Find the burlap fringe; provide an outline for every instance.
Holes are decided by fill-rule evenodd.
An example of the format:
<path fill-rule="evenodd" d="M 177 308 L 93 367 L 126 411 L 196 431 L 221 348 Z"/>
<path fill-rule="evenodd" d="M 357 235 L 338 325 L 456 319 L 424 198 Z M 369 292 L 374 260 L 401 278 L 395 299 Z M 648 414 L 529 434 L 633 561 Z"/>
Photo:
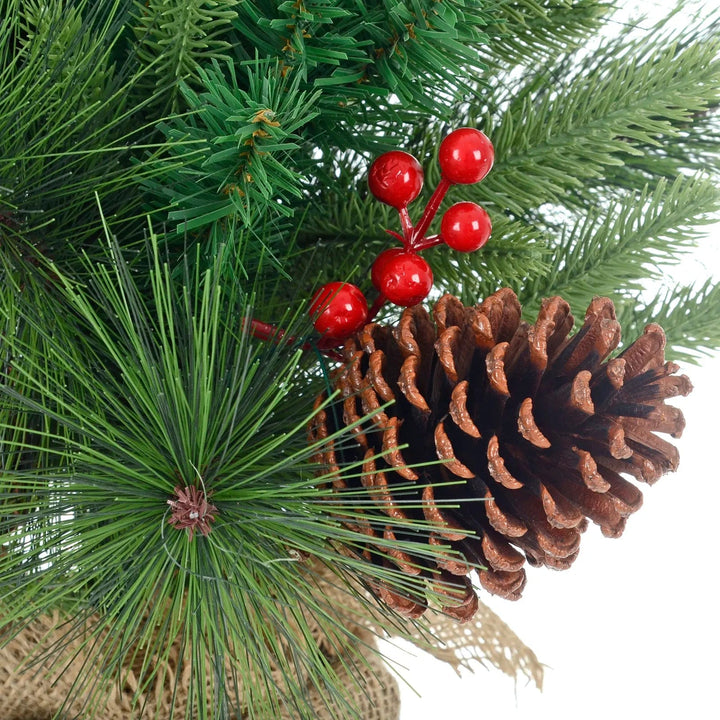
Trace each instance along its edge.
<path fill-rule="evenodd" d="M 505 622 L 487 606 L 479 602 L 478 610 L 470 623 L 460 624 L 453 618 L 438 612 L 428 611 L 423 619 L 428 625 L 425 633 L 415 627 L 410 636 L 415 645 L 440 660 L 450 665 L 460 674 L 460 667 L 473 671 L 477 665 L 486 668 L 493 667 L 514 678 L 523 677 L 541 690 L 544 676 L 543 666 L 530 648 L 526 646 Z"/>
<path fill-rule="evenodd" d="M 85 664 L 88 655 L 80 637 L 64 646 L 60 657 L 56 656 L 52 665 L 27 666 L 28 659 L 51 647 L 64 635 L 63 620 L 58 613 L 37 619 L 0 650 L 0 692 L 3 720 L 54 720 L 67 697 L 71 695 L 75 678 L 88 671 Z M 461 625 L 451 618 L 432 612 L 425 616 L 422 623 L 398 628 L 398 636 L 411 640 L 419 647 L 458 670 L 462 667 L 471 668 L 476 664 L 486 667 L 494 667 L 513 677 L 524 676 L 541 688 L 542 666 L 534 655 L 496 614 L 481 603 L 477 614 L 472 622 Z M 349 700 L 361 720 L 398 720 L 400 708 L 398 684 L 379 654 L 373 651 L 379 633 L 371 619 L 361 613 L 361 605 L 357 602 L 351 612 L 358 625 L 353 629 L 359 640 L 367 646 L 366 666 L 360 674 L 332 652 L 336 644 L 324 635 L 320 626 L 312 633 L 316 643 L 332 665 L 344 687 L 351 689 Z M 144 720 L 169 718 L 173 703 L 177 719 L 188 717 L 189 667 L 176 679 L 178 660 L 171 652 L 169 660 L 143 698 L 147 703 L 143 712 L 133 711 L 131 701 L 137 685 L 132 668 L 128 668 L 124 684 L 103 688 L 96 717 L 105 720 Z M 336 720 L 338 711 L 329 709 L 316 689 L 309 682 L 307 694 L 317 720 Z M 330 584 L 322 589 L 329 602 L 333 602 L 332 595 L 336 593 L 344 608 L 350 607 L 348 592 Z M 64 708 L 63 718 L 88 718 L 80 698 Z M 297 716 L 289 711 L 280 715 L 281 720 L 296 720 Z M 283 678 L 278 672 L 277 687 L 282 690 Z M 178 679 L 174 700 L 172 692 Z"/>

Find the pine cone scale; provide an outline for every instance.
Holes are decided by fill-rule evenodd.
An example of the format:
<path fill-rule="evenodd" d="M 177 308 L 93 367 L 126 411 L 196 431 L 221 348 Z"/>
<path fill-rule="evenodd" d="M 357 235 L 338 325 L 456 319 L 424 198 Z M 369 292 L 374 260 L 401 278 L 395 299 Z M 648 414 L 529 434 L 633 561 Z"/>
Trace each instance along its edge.
<path fill-rule="evenodd" d="M 495 570 L 499 570 L 509 572 L 519 572 L 523 567 L 525 560 L 524 556 L 498 534 L 488 529 L 484 534 L 481 543 L 482 551 L 490 566 Z"/>
<path fill-rule="evenodd" d="M 594 400 L 596 412 L 602 412 L 607 408 L 608 404 L 614 401 L 618 395 L 618 393 L 624 385 L 625 371 L 625 361 L 619 358 L 613 358 L 606 364 L 601 366 L 594 372 L 590 382 L 591 394 Z"/>
<path fill-rule="evenodd" d="M 448 410 L 451 418 L 457 427 L 467 435 L 475 439 L 481 438 L 481 433 L 473 421 L 472 416 L 468 409 L 468 380 L 463 380 L 455 386 L 452 391 Z"/>
<path fill-rule="evenodd" d="M 664 363 L 665 333 L 659 325 L 651 324 L 646 327 L 643 335 L 639 338 L 619 356 L 626 364 L 626 378 L 632 379 L 647 371 L 660 368 Z"/>
<path fill-rule="evenodd" d="M 625 416 L 623 422 L 624 427 L 630 432 L 661 432 L 667 434 L 676 439 L 681 437 L 685 427 L 685 422 L 683 414 L 679 409 L 672 406 L 664 406 L 660 408 L 644 405 L 634 404 L 628 407 L 616 406 L 615 411 L 623 412 Z M 628 417 L 629 412 L 633 412 L 634 417 Z"/>
<path fill-rule="evenodd" d="M 420 366 L 420 358 L 416 355 L 411 355 L 406 358 L 401 367 L 400 374 L 397 382 L 400 390 L 407 401 L 414 407 L 423 413 L 430 414 L 431 410 L 425 399 L 424 393 L 420 389 L 417 384 L 416 380 Z"/>
<path fill-rule="evenodd" d="M 367 376 L 370 385 L 377 393 L 380 397 L 383 403 L 387 403 L 396 399 L 396 393 L 385 379 L 386 374 L 389 370 L 384 352 L 380 350 L 376 350 L 369 355 L 369 366 Z"/>
<path fill-rule="evenodd" d="M 542 449 L 550 448 L 551 442 L 545 437 L 536 424 L 533 412 L 532 398 L 527 396 L 523 401 L 518 412 L 518 429 L 522 437 L 536 447 Z"/>
<path fill-rule="evenodd" d="M 500 571 L 489 572 L 487 571 L 479 571 L 478 576 L 482 587 L 489 592 L 509 600 L 515 600 L 519 599 L 527 581 L 526 575 L 524 571 L 514 572 L 515 573 Z"/>
<path fill-rule="evenodd" d="M 508 342 L 502 342 L 495 346 L 488 354 L 486 360 L 487 373 L 490 384 L 490 389 L 503 401 L 510 397 L 510 393 L 507 376 L 505 372 L 505 359 L 509 346 Z"/>
<path fill-rule="evenodd" d="M 528 530 L 527 525 L 514 515 L 500 508 L 489 488 L 487 488 L 484 494 L 485 501 L 484 505 L 488 521 L 491 527 L 504 536 L 510 538 L 518 538 L 524 536 Z"/>
<path fill-rule="evenodd" d="M 594 492 L 573 478 L 566 476 L 557 476 L 556 481 L 557 490 L 562 493 L 567 502 L 572 502 L 579 512 L 599 526 L 604 535 L 614 537 L 623 530 L 626 515 L 620 513 L 614 498 L 609 492 Z"/>
<path fill-rule="evenodd" d="M 580 526 L 587 513 L 582 512 L 579 506 L 571 501 L 556 487 L 551 488 L 541 483 L 540 486 L 540 495 L 543 507 L 548 523 L 555 528 L 571 529 Z"/>
<path fill-rule="evenodd" d="M 597 463 L 589 452 L 581 449 L 576 446 L 572 446 L 568 454 L 567 467 L 579 471 L 583 482 L 588 489 L 595 492 L 602 493 L 606 492 L 610 486 L 598 471 Z"/>
<path fill-rule="evenodd" d="M 474 477 L 476 473 L 469 468 L 457 459 L 453 445 L 445 429 L 443 420 L 436 425 L 434 436 L 436 454 L 440 460 L 446 461 L 446 468 L 456 476 L 467 479 Z"/>
<path fill-rule="evenodd" d="M 508 469 L 503 458 L 500 453 L 498 437 L 494 434 L 488 443 L 487 448 L 488 471 L 495 482 L 510 490 L 515 490 L 523 487 L 523 485 Z"/>

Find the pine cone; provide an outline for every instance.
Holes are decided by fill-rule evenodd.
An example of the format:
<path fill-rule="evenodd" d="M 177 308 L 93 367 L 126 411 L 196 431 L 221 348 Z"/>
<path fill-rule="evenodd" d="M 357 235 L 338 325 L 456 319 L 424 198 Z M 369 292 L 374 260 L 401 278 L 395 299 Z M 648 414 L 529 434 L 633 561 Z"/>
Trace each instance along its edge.
<path fill-rule="evenodd" d="M 588 308 L 583 327 L 569 338 L 574 321 L 567 303 L 557 296 L 544 301 L 534 326 L 521 321 L 521 306 L 512 290 L 503 289 L 471 309 L 452 296 L 443 296 L 433 309 L 433 321 L 422 305 L 406 309 L 396 328 L 368 323 L 344 348 L 346 363 L 332 379 L 342 396 L 336 404 L 320 409 L 327 396 L 319 396 L 309 439 L 325 441 L 318 459 L 325 466 L 331 495 L 364 488 L 381 509 L 382 523 L 371 520 L 361 501 L 344 523 L 369 538 L 360 553 L 369 561 L 426 578 L 431 590 L 449 595 L 444 610 L 463 621 L 471 618 L 478 604 L 469 576 L 474 567 L 484 590 L 513 600 L 519 597 L 526 581 L 524 563 L 558 569 L 569 568 L 578 553 L 581 534 L 592 519 L 609 538 L 622 534 L 627 517 L 641 506 L 642 494 L 625 476 L 650 484 L 678 465 L 677 449 L 654 433 L 659 432 L 679 437 L 685 424 L 681 411 L 664 403 L 665 398 L 688 394 L 692 388 L 687 376 L 674 376 L 679 366 L 664 360 L 665 337 L 661 326 L 648 324 L 643 335 L 617 357 L 607 360 L 622 336 L 611 300 L 597 297 Z M 403 614 L 419 617 L 428 605 L 426 597 L 376 584 L 375 588 L 384 601 Z M 436 552 L 389 549 L 382 542 L 395 539 L 418 541 L 418 536 Z M 353 445 L 334 443 L 330 436 L 343 426 L 352 427 Z M 339 465 L 354 462 L 363 472 L 343 473 Z M 360 419 L 374 412 L 371 422 Z M 413 523 L 423 530 L 413 534 Z"/>

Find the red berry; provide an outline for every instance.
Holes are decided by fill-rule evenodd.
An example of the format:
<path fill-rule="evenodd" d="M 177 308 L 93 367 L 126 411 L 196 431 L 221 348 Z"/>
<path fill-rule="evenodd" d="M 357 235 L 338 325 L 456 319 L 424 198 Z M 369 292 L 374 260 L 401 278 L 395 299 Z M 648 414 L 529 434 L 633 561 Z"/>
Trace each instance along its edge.
<path fill-rule="evenodd" d="M 491 221 L 487 212 L 477 204 L 470 202 L 460 202 L 451 206 L 444 214 L 441 223 L 441 237 L 448 246 L 456 250 L 464 252 L 471 252 L 477 250 L 487 242 L 492 230 Z"/>
<path fill-rule="evenodd" d="M 443 178 L 454 184 L 473 184 L 483 179 L 491 169 L 494 158 L 494 149 L 490 140 L 480 131 L 474 128 L 467 127 L 458 129 L 449 134 L 442 142 L 439 149 L 439 162 L 442 172 Z"/>
<path fill-rule="evenodd" d="M 433 273 L 427 262 L 417 253 L 407 251 L 401 248 L 391 248 L 381 253 L 376 259 L 372 269 L 372 279 L 375 286 L 389 301 L 401 306 L 412 306 L 422 301 L 428 295 L 433 283 Z"/>
<path fill-rule="evenodd" d="M 370 190 L 377 199 L 397 209 L 404 208 L 418 196 L 422 188 L 423 182 L 423 171 L 418 161 L 411 155 L 402 151 L 390 151 L 378 157 L 373 163 L 369 172 L 368 182 Z"/>
<path fill-rule="evenodd" d="M 314 320 L 314 326 L 316 330 L 328 339 L 343 340 L 349 337 L 365 324 L 368 313 L 368 304 L 361 290 L 352 284 L 340 282 L 330 282 L 320 288 L 313 296 L 309 311 Z"/>
<path fill-rule="evenodd" d="M 380 291 L 382 279 L 385 275 L 385 268 L 393 259 L 398 253 L 407 252 L 402 248 L 395 247 L 384 251 L 379 254 L 373 263 L 371 270 L 371 280 L 374 287 Z"/>

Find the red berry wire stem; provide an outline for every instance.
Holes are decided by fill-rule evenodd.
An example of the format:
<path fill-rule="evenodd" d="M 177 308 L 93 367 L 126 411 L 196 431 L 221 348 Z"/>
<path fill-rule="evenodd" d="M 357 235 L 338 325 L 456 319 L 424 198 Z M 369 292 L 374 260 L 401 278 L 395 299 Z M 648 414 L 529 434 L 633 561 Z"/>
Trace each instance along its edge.
<path fill-rule="evenodd" d="M 245 324 L 250 335 L 255 338 L 264 341 L 278 343 L 285 337 L 286 331 L 273 325 L 254 319 Z M 302 351 L 307 351 L 316 348 L 322 353 L 331 359 L 339 361 L 343 361 L 343 356 L 335 347 L 325 346 L 322 341 L 319 343 L 304 342 L 301 346 Z M 287 342 L 291 344 L 298 340 L 293 336 L 287 337 Z"/>
<path fill-rule="evenodd" d="M 440 235 L 433 235 L 426 237 L 422 238 L 416 242 L 413 246 L 413 250 L 416 252 L 420 252 L 426 249 L 439 245 L 443 244 L 445 242 L 444 238 Z"/>
<path fill-rule="evenodd" d="M 428 229 L 449 189 L 453 183 L 442 177 L 431 197 L 417 225 L 414 229 L 411 237 L 410 248 L 416 251 L 432 246 L 423 241 L 431 240 L 424 237 Z M 443 242 L 439 236 L 433 236 L 434 244 L 439 244 Z"/>
<path fill-rule="evenodd" d="M 391 233 L 402 240 L 403 244 L 406 248 L 411 247 L 413 242 L 414 230 L 407 206 L 404 206 L 398 209 L 402 230 L 402 238 L 396 233 Z"/>
<path fill-rule="evenodd" d="M 286 331 L 275 326 L 255 319 L 248 322 L 246 317 L 244 320 L 244 328 L 248 330 L 251 335 L 257 339 L 265 341 L 279 342 L 285 335 Z M 294 339 L 290 338 L 291 342 Z"/>

